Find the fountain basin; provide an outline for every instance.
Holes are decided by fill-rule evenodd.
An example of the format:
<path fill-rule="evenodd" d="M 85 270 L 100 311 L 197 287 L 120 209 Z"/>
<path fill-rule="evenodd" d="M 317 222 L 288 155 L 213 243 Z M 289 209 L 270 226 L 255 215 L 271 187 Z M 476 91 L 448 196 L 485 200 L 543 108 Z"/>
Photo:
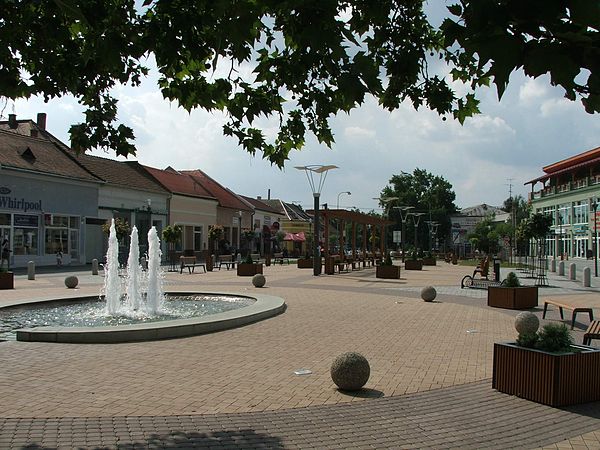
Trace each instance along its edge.
<path fill-rule="evenodd" d="M 282 298 L 273 296 L 256 294 L 251 296 L 237 293 L 215 292 L 167 292 L 172 295 L 228 295 L 251 298 L 257 300 L 254 304 L 238 309 L 200 317 L 114 326 L 88 327 L 47 327 L 25 328 L 16 331 L 17 341 L 38 342 L 73 343 L 116 343 L 146 341 L 185 337 L 215 332 L 238 327 L 262 320 L 282 313 L 286 306 Z M 84 300 L 90 297 L 84 297 L 79 300 Z"/>

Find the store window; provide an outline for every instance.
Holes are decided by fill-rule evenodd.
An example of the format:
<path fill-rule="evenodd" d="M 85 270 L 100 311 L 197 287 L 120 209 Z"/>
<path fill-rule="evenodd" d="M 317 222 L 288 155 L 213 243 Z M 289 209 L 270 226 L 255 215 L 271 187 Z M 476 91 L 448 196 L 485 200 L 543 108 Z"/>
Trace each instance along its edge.
<path fill-rule="evenodd" d="M 14 224 L 13 249 L 14 255 L 38 255 L 38 236 L 39 220 L 38 216 L 33 215 L 15 214 L 14 217 Z"/>
<path fill-rule="evenodd" d="M 575 203 L 573 207 L 574 224 L 587 224 L 589 219 L 588 214 L 588 206 L 587 202 L 580 202 Z"/>
<path fill-rule="evenodd" d="M 45 228 L 45 254 L 55 254 L 60 251 L 64 254 L 69 254 L 75 259 L 78 255 L 78 245 L 75 243 L 78 242 L 79 216 L 68 216 L 47 214 L 44 216 Z M 71 239 L 71 246 L 69 246 L 69 236 Z M 74 252 L 69 252 L 71 247 Z M 68 233 L 71 228 L 72 233 Z"/>
<path fill-rule="evenodd" d="M 195 226 L 194 229 L 194 250 L 198 251 L 203 249 L 202 248 L 202 243 L 203 227 L 201 226 Z"/>

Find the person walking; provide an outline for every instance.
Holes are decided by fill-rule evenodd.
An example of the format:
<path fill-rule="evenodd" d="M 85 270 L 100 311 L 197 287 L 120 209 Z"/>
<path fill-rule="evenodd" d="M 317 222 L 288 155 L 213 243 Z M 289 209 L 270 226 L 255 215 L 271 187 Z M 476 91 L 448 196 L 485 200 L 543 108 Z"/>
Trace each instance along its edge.
<path fill-rule="evenodd" d="M 8 270 L 10 265 L 9 261 L 11 249 L 10 251 L 10 244 L 8 239 L 4 238 L 2 242 L 0 257 L 0 269 L 4 269 L 6 263 L 6 269 Z"/>

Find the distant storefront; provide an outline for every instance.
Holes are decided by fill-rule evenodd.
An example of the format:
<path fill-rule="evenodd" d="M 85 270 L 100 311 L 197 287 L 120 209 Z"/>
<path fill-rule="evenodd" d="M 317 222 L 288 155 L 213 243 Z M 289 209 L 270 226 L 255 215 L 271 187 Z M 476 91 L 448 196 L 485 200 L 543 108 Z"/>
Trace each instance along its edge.
<path fill-rule="evenodd" d="M 0 240 L 8 239 L 10 244 L 12 267 L 25 267 L 29 261 L 33 261 L 38 265 L 47 265 L 56 264 L 58 252 L 62 255 L 62 264 L 85 263 L 85 220 L 87 216 L 96 217 L 98 209 L 98 186 L 94 184 L 50 177 L 25 174 L 13 175 L 4 169 L 0 181 Z"/>

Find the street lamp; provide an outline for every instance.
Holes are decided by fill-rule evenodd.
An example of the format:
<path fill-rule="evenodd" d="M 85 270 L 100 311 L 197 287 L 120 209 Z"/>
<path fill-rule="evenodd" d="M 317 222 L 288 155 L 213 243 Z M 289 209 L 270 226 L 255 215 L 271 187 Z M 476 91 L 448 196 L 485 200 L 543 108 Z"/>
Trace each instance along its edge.
<path fill-rule="evenodd" d="M 321 269 L 319 246 L 319 200 L 322 188 L 324 184 L 328 171 L 333 169 L 337 169 L 338 167 L 334 165 L 308 165 L 306 166 L 296 166 L 295 168 L 305 172 L 314 197 L 313 244 L 313 272 L 315 276 L 320 275 Z M 315 182 L 316 174 L 319 175 L 317 184 Z"/>
<path fill-rule="evenodd" d="M 596 212 L 598 207 L 598 203 L 595 199 L 591 205 L 594 210 L 594 243 L 593 241 L 594 255 L 595 277 L 598 277 L 598 259 L 597 236 L 597 214 Z"/>
<path fill-rule="evenodd" d="M 415 207 L 413 206 L 398 206 L 393 208 L 400 210 L 401 224 L 401 242 L 402 260 L 404 263 L 405 253 L 405 248 L 404 244 L 405 240 L 405 225 L 408 219 L 409 215 L 409 211 Z"/>
<path fill-rule="evenodd" d="M 414 225 L 415 223 L 414 239 L 415 253 L 417 250 L 417 234 L 418 226 L 420 221 L 420 217 L 424 215 L 426 213 L 411 213 L 409 214 L 413 217 Z"/>
<path fill-rule="evenodd" d="M 429 251 L 432 251 L 432 241 L 433 235 L 437 233 L 437 229 L 439 225 L 440 224 L 436 221 L 432 221 L 430 220 L 425 222 L 427 223 L 429 230 Z"/>
<path fill-rule="evenodd" d="M 340 196 L 344 194 L 351 195 L 351 192 L 349 191 L 343 191 L 345 192 L 340 192 L 337 196 L 336 210 L 337 209 L 339 209 L 340 197 Z"/>

